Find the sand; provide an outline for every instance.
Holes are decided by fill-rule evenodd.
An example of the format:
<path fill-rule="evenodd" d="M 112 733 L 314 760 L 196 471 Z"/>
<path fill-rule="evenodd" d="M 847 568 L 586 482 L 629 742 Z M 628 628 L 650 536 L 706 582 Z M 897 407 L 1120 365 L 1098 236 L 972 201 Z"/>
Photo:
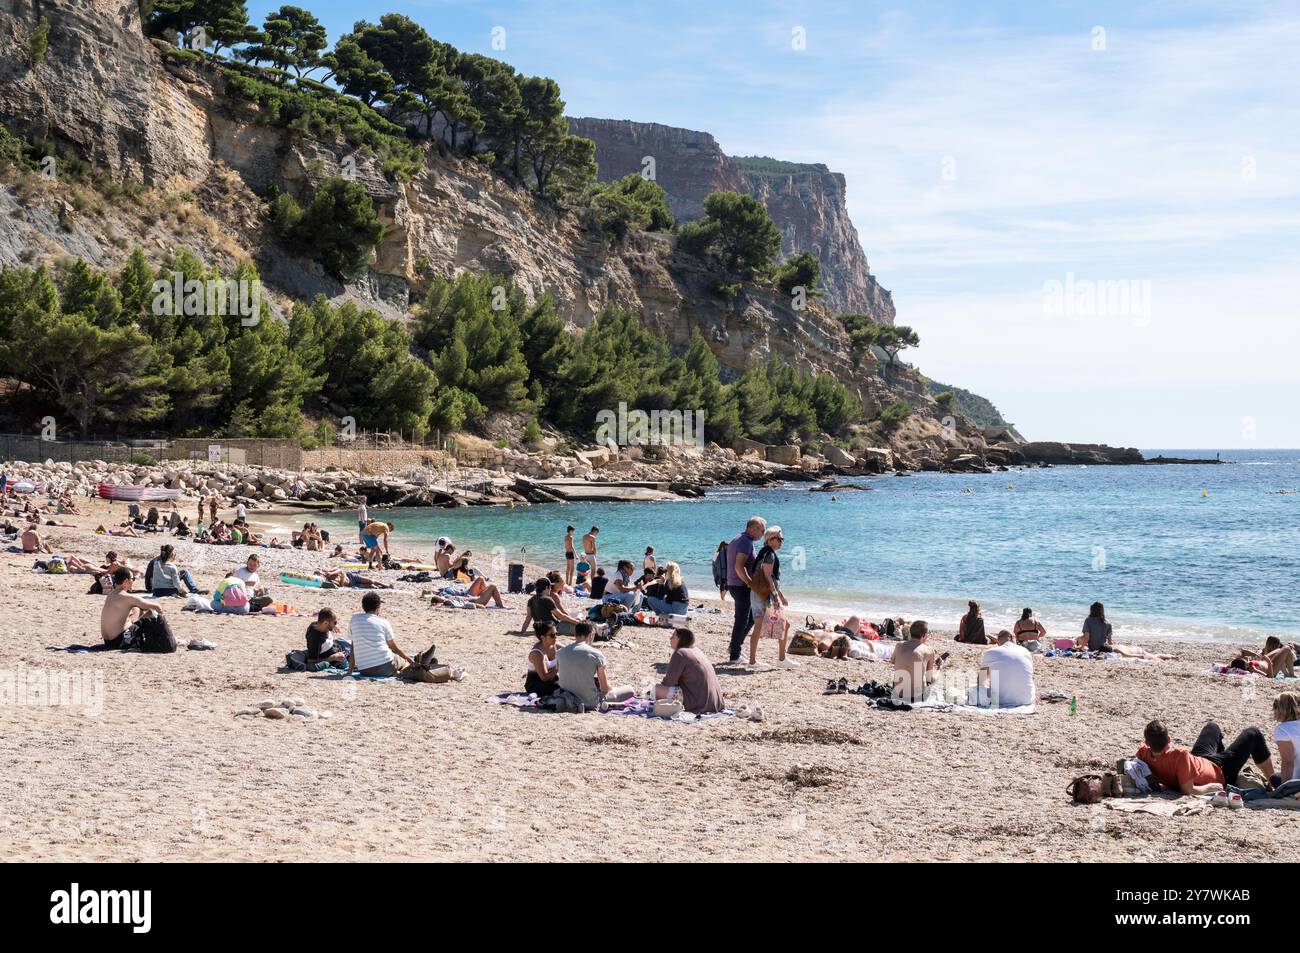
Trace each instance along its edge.
<path fill-rule="evenodd" d="M 442 685 L 355 682 L 323 674 L 279 673 L 286 652 L 303 646 L 308 613 L 328 604 L 344 619 L 359 608 L 360 592 L 275 589 L 305 612 L 301 617 L 222 617 L 180 612 L 181 599 L 165 601 L 177 639 L 208 638 L 220 648 L 167 655 L 50 652 L 47 645 L 97 641 L 101 597 L 86 594 L 91 577 L 35 575 L 30 556 L 0 555 L 6 623 L 0 638 L 0 671 L 75 677 L 103 692 L 92 705 L 0 705 L 0 859 L 9 860 L 1072 860 L 1272 860 L 1294 858 L 1298 817 L 1294 812 L 1217 810 L 1186 817 L 1163 817 L 1071 805 L 1066 783 L 1136 750 L 1145 721 L 1161 716 L 1184 745 L 1213 717 L 1231 734 L 1252 723 L 1269 730 L 1270 702 L 1280 685 L 1208 675 L 1223 647 L 1162 643 L 1178 661 L 1105 663 L 1058 658 L 1036 660 L 1038 689 L 1077 696 L 1078 714 L 1046 702 L 1028 716 L 876 711 L 857 695 L 822 695 L 827 678 L 888 679 L 883 663 L 805 659 L 796 671 L 723 670 L 719 677 L 730 701 L 762 705 L 762 724 L 731 718 L 694 726 L 606 715 L 538 714 L 485 703 L 486 696 L 519 688 L 531 639 L 518 634 L 524 596 L 507 596 L 508 611 L 430 610 L 411 593 L 389 596 L 384 609 L 408 654 L 437 642 L 439 659 L 467 668 L 465 680 Z M 669 654 L 666 629 L 624 629 L 627 648 L 605 647 L 612 681 L 635 684 L 658 675 Z M 57 548 L 95 559 L 112 547 L 141 565 L 156 552 L 161 538 L 105 540 L 84 529 L 49 529 Z M 175 542 L 181 560 L 208 589 L 244 550 Z M 331 719 L 273 721 L 234 715 L 262 699 L 296 697 Z M 694 627 L 711 659 L 724 658 L 731 607 L 697 616 Z M 325 554 L 262 550 L 264 578 L 321 564 Z M 938 636 L 956 671 L 974 672 L 980 651 Z M 106 520 L 102 503 L 81 524 Z"/>

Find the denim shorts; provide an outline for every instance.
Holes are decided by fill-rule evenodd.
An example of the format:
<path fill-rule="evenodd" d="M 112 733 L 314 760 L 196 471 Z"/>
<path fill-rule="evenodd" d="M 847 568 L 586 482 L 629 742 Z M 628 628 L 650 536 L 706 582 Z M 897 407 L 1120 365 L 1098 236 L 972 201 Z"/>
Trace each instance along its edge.
<path fill-rule="evenodd" d="M 750 590 L 750 609 L 752 619 L 756 622 L 761 621 L 771 602 L 771 596 L 763 597 Z"/>

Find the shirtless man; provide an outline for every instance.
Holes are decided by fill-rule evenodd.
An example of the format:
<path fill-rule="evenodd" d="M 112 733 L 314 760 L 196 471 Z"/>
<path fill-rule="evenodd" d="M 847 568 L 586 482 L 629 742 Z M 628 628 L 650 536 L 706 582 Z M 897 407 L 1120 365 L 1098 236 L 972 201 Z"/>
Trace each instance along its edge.
<path fill-rule="evenodd" d="M 599 532 L 598 526 L 593 526 L 588 533 L 583 536 L 582 541 L 585 556 L 590 565 L 590 572 L 593 573 L 597 567 L 597 542 L 596 538 Z"/>
<path fill-rule="evenodd" d="M 42 539 L 35 522 L 27 526 L 21 537 L 21 544 L 24 553 L 52 553 L 52 549 L 49 543 Z"/>
<path fill-rule="evenodd" d="M 114 647 L 120 647 L 124 635 L 130 626 L 132 613 L 138 611 L 137 621 L 149 612 L 154 612 L 161 616 L 164 612 L 162 606 L 131 594 L 133 578 L 130 570 L 125 567 L 119 567 L 113 573 L 113 592 L 106 597 L 101 613 L 101 636 L 105 644 Z"/>
<path fill-rule="evenodd" d="M 567 586 L 572 586 L 574 582 L 575 566 L 575 560 L 576 556 L 574 544 L 574 539 L 575 527 L 570 525 L 566 527 L 564 541 L 564 548 L 566 564 L 565 582 Z"/>
<path fill-rule="evenodd" d="M 923 700 L 926 691 L 935 680 L 943 661 L 934 648 L 928 645 L 928 623 L 918 620 L 912 623 L 910 629 L 910 639 L 899 644 L 893 652 L 894 680 L 894 698 L 909 703 Z"/>
<path fill-rule="evenodd" d="M 380 541 L 382 540 L 383 551 L 386 556 L 389 552 L 389 534 L 394 528 L 394 524 L 376 520 L 370 522 L 362 528 L 362 541 L 367 549 L 368 568 L 375 569 L 375 563 L 380 560 Z"/>

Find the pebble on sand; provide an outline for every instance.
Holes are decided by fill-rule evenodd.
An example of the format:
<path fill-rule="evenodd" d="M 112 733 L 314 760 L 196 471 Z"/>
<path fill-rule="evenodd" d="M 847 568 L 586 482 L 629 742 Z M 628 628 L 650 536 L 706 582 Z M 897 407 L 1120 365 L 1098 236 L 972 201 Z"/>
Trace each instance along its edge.
<path fill-rule="evenodd" d="M 266 718 L 276 720 L 281 719 L 285 719 L 287 716 L 284 710 L 279 708 L 271 707 L 264 710 L 264 715 Z"/>

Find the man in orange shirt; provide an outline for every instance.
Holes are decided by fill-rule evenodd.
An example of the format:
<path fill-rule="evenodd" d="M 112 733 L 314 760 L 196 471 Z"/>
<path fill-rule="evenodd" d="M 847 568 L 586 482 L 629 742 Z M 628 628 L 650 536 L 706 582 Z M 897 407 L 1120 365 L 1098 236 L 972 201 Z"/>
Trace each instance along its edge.
<path fill-rule="evenodd" d="M 1174 790 L 1186 795 L 1208 794 L 1224 790 L 1225 786 L 1236 784 L 1241 770 L 1248 760 L 1253 760 L 1267 779 L 1273 772 L 1271 755 L 1266 738 L 1258 728 L 1251 727 L 1242 731 L 1230 746 L 1224 747 L 1222 729 L 1211 721 L 1202 730 L 1191 750 L 1172 745 L 1167 728 L 1159 721 L 1151 721 L 1144 730 L 1145 744 L 1137 751 L 1137 757 L 1152 769 L 1153 790 Z"/>

